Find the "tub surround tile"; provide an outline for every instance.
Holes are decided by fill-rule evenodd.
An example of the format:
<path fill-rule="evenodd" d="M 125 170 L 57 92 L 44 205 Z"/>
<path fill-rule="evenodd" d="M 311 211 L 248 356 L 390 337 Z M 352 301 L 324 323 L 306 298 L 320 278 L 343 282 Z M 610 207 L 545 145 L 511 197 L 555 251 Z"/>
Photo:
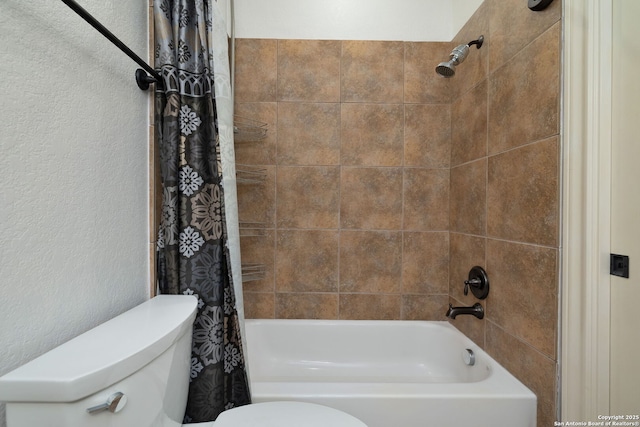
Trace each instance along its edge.
<path fill-rule="evenodd" d="M 235 102 L 271 102 L 276 101 L 277 85 L 277 40 L 267 39 L 237 39 L 235 47 L 236 51 L 235 74 Z"/>
<path fill-rule="evenodd" d="M 276 293 L 275 298 L 275 314 L 277 319 L 338 319 L 338 294 L 310 293 Z"/>
<path fill-rule="evenodd" d="M 527 7 L 527 3 L 519 0 L 488 0 L 484 2 L 489 7 L 490 33 L 489 65 L 491 73 L 524 49 L 532 41 L 561 19 L 562 13 L 562 2 L 553 2 L 547 9 L 537 12 L 533 12 Z"/>
<path fill-rule="evenodd" d="M 340 292 L 399 293 L 401 284 L 399 279 L 402 269 L 402 233 L 385 231 L 341 231 L 340 236 Z"/>
<path fill-rule="evenodd" d="M 401 299 L 400 295 L 371 294 L 355 294 L 341 293 L 339 297 L 339 318 L 346 320 L 399 320 L 401 317 Z"/>
<path fill-rule="evenodd" d="M 484 36 L 484 41 L 483 45 L 479 50 L 475 45 L 471 46 L 469 54 L 462 65 L 456 69 L 455 84 L 454 90 L 457 97 L 463 95 L 470 89 L 487 78 L 489 65 L 489 55 L 493 45 L 490 32 L 490 9 L 488 1 L 484 1 L 451 42 L 451 49 L 461 44 L 466 44 L 479 38 L 480 35 Z"/>
<path fill-rule="evenodd" d="M 528 143 L 555 135 L 559 133 L 560 83 L 560 23 L 557 23 L 515 56 L 502 67 L 493 72 L 489 80 L 489 153 L 494 154 Z"/>
<path fill-rule="evenodd" d="M 339 225 L 340 191 L 340 167 L 328 166 L 326 167 L 279 167 L 278 170 L 276 191 L 277 195 L 277 205 L 276 210 L 277 224 L 279 228 L 310 228 L 337 229 Z"/>
<path fill-rule="evenodd" d="M 404 108 L 402 104 L 341 104 L 341 163 L 346 166 L 401 166 L 403 161 L 404 132 Z"/>
<path fill-rule="evenodd" d="M 449 278 L 449 232 L 403 232 L 402 262 L 402 294 L 434 294 L 447 295 Z"/>
<path fill-rule="evenodd" d="M 480 159 L 480 160 L 451 169 L 450 186 L 451 190 L 450 199 L 450 231 L 479 235 L 484 235 L 486 232 L 486 210 L 487 202 L 486 198 L 487 190 L 487 159 Z"/>
<path fill-rule="evenodd" d="M 449 168 L 451 153 L 451 107 L 447 105 L 405 104 L 404 153 L 404 165 L 409 167 L 442 168 Z"/>
<path fill-rule="evenodd" d="M 342 41 L 341 71 L 341 102 L 374 102 L 397 103 L 403 101 L 403 88 L 402 79 L 403 73 L 404 43 L 392 41 Z"/>
<path fill-rule="evenodd" d="M 240 222 L 251 222 L 264 223 L 269 228 L 275 227 L 275 216 L 276 200 L 275 187 L 276 170 L 275 166 L 264 166 L 266 177 L 264 182 L 260 183 L 246 183 L 238 182 L 237 186 L 239 218 Z M 240 165 L 237 169 L 241 169 Z"/>
<path fill-rule="evenodd" d="M 270 319 L 275 318 L 275 293 L 266 293 L 250 292 L 245 289 L 243 293 L 245 313 L 245 318 L 250 319 Z"/>
<path fill-rule="evenodd" d="M 342 167 L 340 194 L 340 224 L 342 228 L 350 229 L 387 230 L 400 230 L 402 225 L 402 197 L 403 175 L 401 168 L 360 168 Z"/>
<path fill-rule="evenodd" d="M 406 42 L 405 47 L 404 76 L 404 103 L 431 104 L 449 104 L 453 98 L 456 79 L 443 78 L 435 73 L 435 68 L 440 62 L 447 61 L 454 46 L 447 42 Z"/>
<path fill-rule="evenodd" d="M 401 320 L 408 320 L 443 321 L 447 320 L 445 315 L 448 304 L 448 295 L 414 295 L 402 294 L 402 311 Z"/>
<path fill-rule="evenodd" d="M 259 280 L 243 282 L 243 290 L 250 292 L 274 292 L 275 288 L 275 230 L 271 229 L 266 229 L 263 236 L 248 237 L 250 236 L 241 237 L 241 245 L 242 263 L 246 265 L 251 264 L 259 264 L 264 265 L 265 269 L 264 279 Z"/>
<path fill-rule="evenodd" d="M 340 68 L 342 43 L 338 41 L 320 40 L 279 40 L 277 62 L 278 69 L 277 92 L 278 101 L 340 102 Z"/>
<path fill-rule="evenodd" d="M 248 141 L 244 142 L 237 140 L 234 146 L 237 168 L 241 168 L 241 164 L 258 165 L 276 165 L 277 121 L 277 103 L 273 102 L 249 102 L 235 104 L 235 115 L 239 117 L 261 122 L 267 124 L 267 129 L 266 138 L 256 141 Z"/>
<path fill-rule="evenodd" d="M 447 319 L 451 324 L 462 332 L 476 344 L 485 350 L 486 321 L 486 317 L 483 319 L 479 319 L 471 315 L 460 315 L 453 319 Z M 464 306 L 473 305 L 458 300 L 449 296 L 449 303 L 455 306 Z M 484 302 L 480 302 L 483 306 L 486 309 Z M 445 315 L 448 307 L 445 307 Z"/>
<path fill-rule="evenodd" d="M 335 103 L 294 103 L 278 102 L 277 141 L 277 164 L 282 165 L 340 165 L 340 105 Z"/>
<path fill-rule="evenodd" d="M 428 231 L 449 230 L 449 171 L 445 169 L 429 169 L 405 168 L 404 175 L 404 196 L 403 229 L 407 230 Z"/>
<path fill-rule="evenodd" d="M 488 236 L 509 240 L 551 246 L 558 246 L 559 208 L 559 167 L 558 162 L 559 155 L 558 138 L 554 137 L 543 141 L 512 150 L 489 159 L 487 199 L 487 230 Z"/>
<path fill-rule="evenodd" d="M 451 119 L 451 163 L 453 166 L 483 158 L 487 155 L 487 86 L 486 79 L 452 103 Z"/>
<path fill-rule="evenodd" d="M 534 348 L 501 329 L 492 322 L 487 321 L 486 348 L 487 353 L 510 372 L 532 391 L 537 395 L 537 425 L 541 427 L 553 425 L 553 421 L 556 420 L 556 362 L 552 359 L 547 357 Z"/>
<path fill-rule="evenodd" d="M 443 320 L 449 302 L 457 306 L 470 306 L 479 300 L 462 292 L 470 269 L 477 264 L 485 268 L 493 284 L 490 296 L 482 301 L 486 314 L 485 320 L 463 315 L 449 321 L 499 361 L 538 395 L 538 427 L 549 425 L 555 417 L 555 380 L 557 321 L 558 236 L 560 31 L 561 1 L 542 12 L 532 12 L 519 0 L 486 0 L 450 43 L 407 42 L 274 40 L 241 40 L 239 47 L 237 68 L 236 112 L 270 123 L 266 141 L 236 145 L 237 162 L 267 166 L 268 178 L 263 187 L 239 185 L 240 219 L 269 222 L 268 243 L 242 243 L 243 262 L 269 263 L 268 278 L 265 283 L 245 283 L 246 317 Z M 454 46 L 476 39 L 481 33 L 485 38 L 484 47 L 472 50 L 454 79 L 444 79 L 434 72 L 435 65 L 447 59 Z M 276 233 L 284 239 L 276 243 Z"/>
<path fill-rule="evenodd" d="M 281 292 L 338 292 L 338 250 L 339 244 L 337 231 L 315 230 L 279 230 L 277 234 L 276 263 L 276 291 Z"/>
<path fill-rule="evenodd" d="M 558 305 L 558 286 L 556 278 L 558 267 L 558 254 L 557 249 L 508 242 L 489 239 L 487 243 L 487 270 L 490 274 L 491 294 L 488 300 L 490 320 L 507 332 L 530 344 L 549 357 L 556 357 L 556 332 Z"/>
<path fill-rule="evenodd" d="M 463 293 L 464 287 L 464 281 L 468 279 L 468 274 L 472 267 L 476 266 L 480 266 L 486 269 L 486 237 L 474 236 L 456 233 L 450 233 L 450 257 L 449 280 L 449 287 L 448 294 L 459 301 L 468 306 L 472 305 L 477 301 L 474 296 L 470 293 L 465 297 Z"/>

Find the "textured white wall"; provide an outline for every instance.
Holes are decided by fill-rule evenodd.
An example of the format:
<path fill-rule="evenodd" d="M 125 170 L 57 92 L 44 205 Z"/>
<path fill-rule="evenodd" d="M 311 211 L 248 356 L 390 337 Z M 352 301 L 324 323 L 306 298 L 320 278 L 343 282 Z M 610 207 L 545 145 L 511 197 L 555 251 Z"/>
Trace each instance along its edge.
<path fill-rule="evenodd" d="M 450 0 L 452 3 L 452 17 L 451 21 L 452 25 L 452 32 L 450 41 L 466 23 L 485 0 Z"/>
<path fill-rule="evenodd" d="M 236 37 L 241 38 L 317 39 L 360 40 L 447 41 L 451 39 L 451 0 L 310 0 L 272 0 L 268 2 L 260 0 L 235 0 L 236 20 Z"/>
<path fill-rule="evenodd" d="M 287 0 L 235 0 L 236 18 L 236 37 L 241 38 L 316 39 L 349 40 L 449 41 L 452 39 L 484 0 Z"/>
<path fill-rule="evenodd" d="M 60 1 L 2 0 L 0 7 L 0 185 L 0 375 L 28 361 L 76 335 L 124 311 L 148 298 L 148 158 L 148 93 L 138 90 L 133 77 L 136 65 Z M 82 5 L 142 57 L 146 58 L 148 1 L 79 0 Z M 4 425 L 4 407 L 0 404 L 0 426 Z"/>

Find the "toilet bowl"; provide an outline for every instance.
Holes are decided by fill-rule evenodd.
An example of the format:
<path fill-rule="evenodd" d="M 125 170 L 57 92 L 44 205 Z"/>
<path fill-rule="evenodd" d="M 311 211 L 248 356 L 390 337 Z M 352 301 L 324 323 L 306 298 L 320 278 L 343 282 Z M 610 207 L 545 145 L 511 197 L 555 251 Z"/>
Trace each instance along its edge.
<path fill-rule="evenodd" d="M 221 413 L 215 422 L 185 425 L 187 427 L 311 427 L 367 427 L 363 422 L 350 415 L 335 409 L 312 403 L 284 401 L 280 402 L 267 402 L 248 405 L 232 409 Z"/>
<path fill-rule="evenodd" d="M 185 295 L 160 295 L 63 344 L 0 378 L 0 402 L 6 402 L 7 427 L 110 427 L 114 426 L 139 427 L 181 427 L 186 405 L 189 382 L 192 326 L 196 314 L 197 298 Z M 332 408 L 304 402 L 267 402 L 239 407 L 223 412 L 215 422 L 192 424 L 184 426 L 213 427 L 367 427 L 364 423 L 352 416 Z"/>

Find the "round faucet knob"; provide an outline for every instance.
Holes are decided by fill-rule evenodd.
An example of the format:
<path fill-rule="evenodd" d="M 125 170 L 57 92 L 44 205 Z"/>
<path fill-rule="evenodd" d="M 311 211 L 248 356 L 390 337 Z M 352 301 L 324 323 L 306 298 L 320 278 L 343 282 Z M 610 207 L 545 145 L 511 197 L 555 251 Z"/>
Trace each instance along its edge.
<path fill-rule="evenodd" d="M 470 271 L 468 276 L 468 280 L 465 280 L 464 295 L 468 294 L 469 287 L 471 287 L 471 290 L 474 296 L 479 299 L 484 299 L 488 296 L 489 290 L 489 280 L 485 270 L 479 266 L 474 266 Z"/>

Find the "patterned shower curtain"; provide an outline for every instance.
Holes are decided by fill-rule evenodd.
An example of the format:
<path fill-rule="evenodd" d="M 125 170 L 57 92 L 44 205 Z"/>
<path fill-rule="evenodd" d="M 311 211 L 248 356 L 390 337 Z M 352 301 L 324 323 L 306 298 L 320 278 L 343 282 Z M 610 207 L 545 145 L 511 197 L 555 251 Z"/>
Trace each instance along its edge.
<path fill-rule="evenodd" d="M 189 396 L 184 423 L 211 421 L 226 409 L 250 403 L 250 396 L 231 269 L 225 218 L 225 202 L 215 94 L 214 60 L 211 11 L 217 11 L 217 7 L 210 8 L 209 0 L 155 0 L 154 4 L 155 48 L 155 66 L 163 76 L 164 88 L 156 88 L 156 128 L 159 143 L 163 196 L 157 255 L 159 288 L 161 293 L 194 295 L 198 297 L 199 309 L 194 325 Z"/>

